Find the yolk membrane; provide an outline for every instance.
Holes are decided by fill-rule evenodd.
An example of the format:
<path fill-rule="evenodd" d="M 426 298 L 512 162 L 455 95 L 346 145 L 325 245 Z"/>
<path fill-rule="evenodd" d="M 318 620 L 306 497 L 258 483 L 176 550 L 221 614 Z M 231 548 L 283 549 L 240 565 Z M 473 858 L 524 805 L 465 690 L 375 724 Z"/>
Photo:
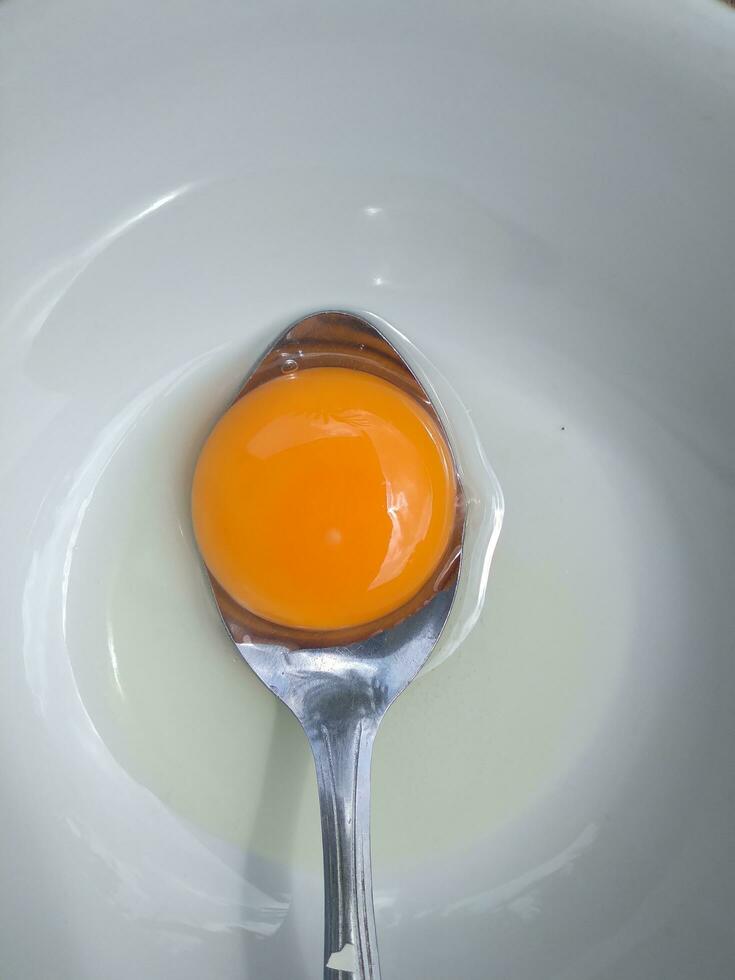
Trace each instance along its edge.
<path fill-rule="evenodd" d="M 363 371 L 326 367 L 298 370 L 265 383 L 243 396 L 221 417 L 203 447 L 195 470 L 192 501 L 194 530 L 202 556 L 213 577 L 242 606 L 272 623 L 308 630 L 333 630 L 364 625 L 395 611 L 414 596 L 435 573 L 453 534 L 458 489 L 451 454 L 439 426 L 418 402 L 396 385 Z"/>

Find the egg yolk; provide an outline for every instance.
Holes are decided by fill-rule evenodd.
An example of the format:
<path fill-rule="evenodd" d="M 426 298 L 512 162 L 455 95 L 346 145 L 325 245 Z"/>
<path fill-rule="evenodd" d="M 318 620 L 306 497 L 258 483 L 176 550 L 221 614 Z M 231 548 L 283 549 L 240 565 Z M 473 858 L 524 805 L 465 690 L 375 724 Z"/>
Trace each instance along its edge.
<path fill-rule="evenodd" d="M 204 446 L 195 470 L 192 502 L 194 530 L 205 563 L 216 580 L 243 607 L 273 623 L 309 630 L 340 629 L 365 624 L 391 613 L 417 594 L 437 570 L 454 529 L 457 488 L 452 458 L 439 426 L 417 401 L 395 385 L 363 371 L 341 368 L 310 368 L 266 382 L 240 398 L 219 420 Z"/>

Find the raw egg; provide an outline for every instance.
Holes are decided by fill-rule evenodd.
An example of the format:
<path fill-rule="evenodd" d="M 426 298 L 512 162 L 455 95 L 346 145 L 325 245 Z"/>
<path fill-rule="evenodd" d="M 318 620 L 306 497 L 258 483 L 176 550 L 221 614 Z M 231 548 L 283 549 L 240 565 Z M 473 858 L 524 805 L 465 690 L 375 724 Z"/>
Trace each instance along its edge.
<path fill-rule="evenodd" d="M 240 397 L 215 425 L 200 454 L 193 481 L 192 514 L 197 543 L 209 571 L 223 589 L 242 607 L 270 622 L 303 630 L 336 630 L 368 624 L 402 608 L 436 575 L 450 544 L 456 522 L 457 484 L 451 451 L 437 422 L 413 396 L 385 379 L 358 369 L 316 366 L 267 381 Z"/>

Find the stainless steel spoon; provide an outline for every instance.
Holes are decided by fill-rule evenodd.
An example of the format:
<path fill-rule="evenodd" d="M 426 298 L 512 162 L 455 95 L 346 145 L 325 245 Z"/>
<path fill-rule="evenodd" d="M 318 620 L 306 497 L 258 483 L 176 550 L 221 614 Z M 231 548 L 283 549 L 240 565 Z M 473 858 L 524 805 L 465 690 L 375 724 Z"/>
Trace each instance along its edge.
<path fill-rule="evenodd" d="M 316 633 L 285 628 L 260 619 L 237 604 L 210 574 L 213 590 L 223 621 L 240 653 L 262 681 L 297 717 L 309 740 L 316 765 L 323 839 L 325 907 L 324 980 L 381 980 L 373 902 L 370 845 L 370 773 L 373 742 L 385 712 L 427 661 L 443 628 L 453 600 L 460 563 L 464 513 L 460 487 L 454 535 L 435 578 L 404 607 L 379 622 L 347 631 Z M 412 393 L 442 426 L 428 395 L 401 356 L 378 330 L 362 318 L 347 313 L 329 311 L 310 315 L 293 325 L 277 339 L 256 365 L 237 397 L 280 374 L 320 366 L 353 367 L 380 375 Z"/>

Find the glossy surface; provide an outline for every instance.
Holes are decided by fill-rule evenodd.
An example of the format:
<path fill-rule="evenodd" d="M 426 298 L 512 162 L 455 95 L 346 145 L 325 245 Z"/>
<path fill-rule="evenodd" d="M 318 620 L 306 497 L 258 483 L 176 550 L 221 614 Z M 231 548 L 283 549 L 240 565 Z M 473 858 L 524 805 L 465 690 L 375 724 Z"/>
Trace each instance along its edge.
<path fill-rule="evenodd" d="M 0 950 L 7 980 L 122 980 L 176 976 L 177 980 L 315 980 L 322 947 L 319 820 L 308 749 L 297 724 L 230 651 L 199 571 L 189 519 L 191 474 L 209 428 L 271 336 L 304 313 L 328 305 L 376 311 L 414 340 L 465 403 L 506 493 L 507 511 L 482 617 L 457 654 L 415 682 L 387 716 L 375 745 L 373 833 L 377 918 L 385 978 L 540 980 L 730 980 L 735 957 L 731 858 L 735 681 L 732 653 L 735 537 L 732 307 L 735 13 L 715 0 L 408 3 L 172 2 L 0 2 L 0 69 L 4 90 L 0 249 L 0 544 L 0 766 L 2 793 Z"/>
<path fill-rule="evenodd" d="M 388 708 L 416 677 L 440 641 L 458 589 L 462 589 L 465 545 L 470 583 L 472 578 L 472 554 L 481 542 L 467 542 L 468 516 L 474 508 L 451 482 L 447 523 L 453 524 L 441 567 L 408 602 L 368 627 L 308 632 L 261 619 L 238 603 L 209 572 L 214 600 L 234 645 L 268 690 L 293 712 L 308 739 L 316 769 L 322 834 L 324 881 L 324 980 L 381 980 L 373 892 L 371 848 L 371 763 L 375 736 Z M 364 441 L 360 454 L 381 462 L 380 497 L 397 492 L 396 504 L 430 506 L 439 493 L 429 485 L 415 501 L 412 497 L 417 474 L 411 474 L 411 459 L 422 448 L 442 476 L 441 493 L 446 491 L 453 462 L 440 403 L 430 397 L 412 365 L 400 354 L 395 328 L 379 329 L 370 319 L 346 311 L 326 310 L 309 313 L 280 333 L 246 375 L 235 404 L 225 414 L 207 443 L 216 442 L 219 424 L 225 422 L 222 459 L 231 464 L 233 453 L 269 460 L 275 426 L 277 451 L 290 463 L 294 452 L 307 451 L 294 462 L 301 476 L 306 478 L 316 448 L 318 467 L 311 477 L 317 485 L 324 479 L 326 442 L 343 451 L 332 457 L 336 484 L 345 465 L 356 470 L 356 457 L 338 445 L 345 438 Z M 196 468 L 194 484 L 195 518 L 201 487 L 211 469 L 206 446 Z M 495 495 L 500 503 L 491 537 L 497 538 L 502 518 L 502 495 L 491 478 L 484 495 L 489 505 Z M 359 473 L 352 503 L 371 513 L 359 494 L 370 473 Z M 241 485 L 235 499 L 246 503 L 255 473 Z M 333 521 L 345 505 L 339 496 L 326 511 Z M 322 547 L 323 528 L 316 541 L 316 567 Z M 318 496 L 311 504 L 323 513 L 325 500 Z M 358 549 L 351 563 L 364 561 Z M 258 424 L 247 434 L 243 431 L 254 420 Z M 425 472 L 426 460 L 420 458 L 420 474 Z M 391 455 L 397 439 L 404 443 Z M 241 415 L 231 420 L 241 402 Z"/>
<path fill-rule="evenodd" d="M 192 494 L 194 529 L 204 560 L 217 581 L 241 605 L 270 622 L 305 629 L 338 629 L 370 623 L 403 606 L 438 571 L 455 523 L 456 489 L 453 460 L 442 434 L 421 405 L 394 385 L 364 372 L 341 368 L 295 370 L 262 385 L 240 398 L 220 419 L 204 445 L 195 473 Z"/>

